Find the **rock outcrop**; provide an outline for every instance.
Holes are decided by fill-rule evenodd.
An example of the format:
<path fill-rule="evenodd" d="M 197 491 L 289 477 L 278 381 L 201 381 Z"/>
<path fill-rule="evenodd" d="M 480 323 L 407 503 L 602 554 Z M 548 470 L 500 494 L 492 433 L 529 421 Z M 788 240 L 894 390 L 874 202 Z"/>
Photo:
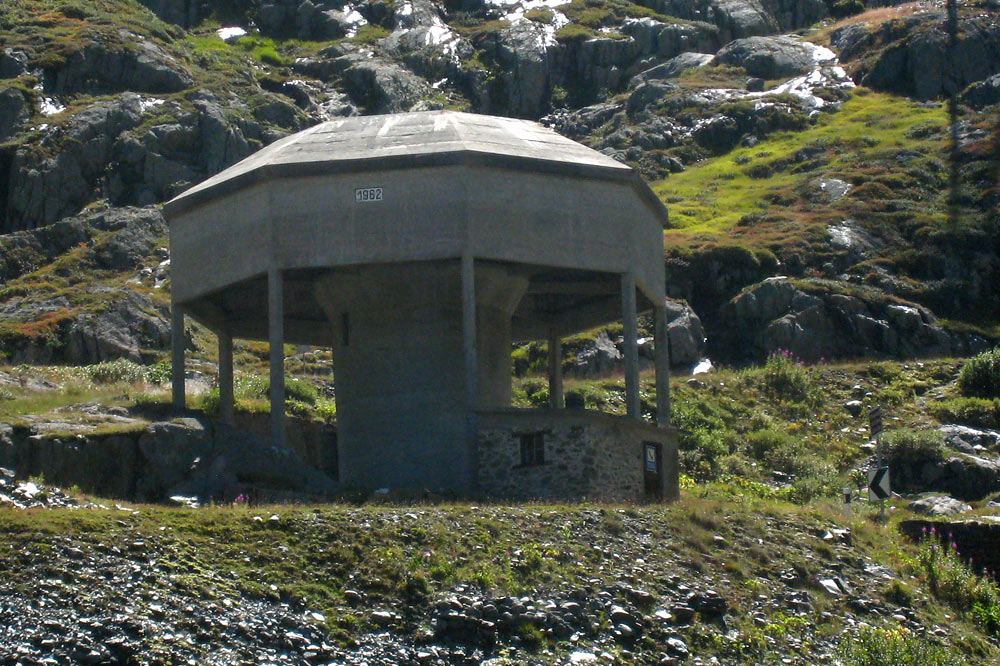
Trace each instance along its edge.
<path fill-rule="evenodd" d="M 178 418 L 170 421 L 154 422 L 142 429 L 107 435 L 75 435 L 67 436 L 36 434 L 29 429 L 0 424 L 0 466 L 15 468 L 22 477 L 43 474 L 50 482 L 65 486 L 76 485 L 87 491 L 132 501 L 161 502 L 173 496 L 194 497 L 202 501 L 217 500 L 230 501 L 238 494 L 252 490 L 264 499 L 276 499 L 299 496 L 326 496 L 338 488 L 327 475 L 308 464 L 294 450 L 274 447 L 269 438 L 233 428 L 213 420 L 194 418 Z M 331 431 L 321 434 L 334 447 Z"/>
<path fill-rule="evenodd" d="M 958 94 L 969 85 L 1000 72 L 1000 28 L 991 16 L 970 14 L 958 17 L 955 46 L 950 44 L 946 13 L 942 11 L 926 11 L 877 24 L 859 23 L 836 30 L 830 40 L 859 83 L 874 88 L 913 96 L 924 101 L 942 95 Z"/>
<path fill-rule="evenodd" d="M 52 363 L 91 364 L 123 357 L 138 362 L 149 361 L 170 344 L 169 314 L 165 303 L 127 285 L 96 282 L 68 297 L 63 295 L 47 296 L 45 292 L 16 294 L 0 304 L 0 329 L 4 330 L 3 351 L 14 363 Z M 89 245 L 80 258 L 81 269 L 137 274 L 150 257 L 165 256 L 164 239 L 167 229 L 161 214 L 154 208 L 135 209 L 119 208 L 95 213 L 85 218 L 68 218 L 50 226 L 0 237 L 0 283 L 14 279 L 53 261 L 66 251 Z"/>
<path fill-rule="evenodd" d="M 0 142 L 11 138 L 26 127 L 33 114 L 30 101 L 24 91 L 15 87 L 10 87 L 0 90 Z"/>
<path fill-rule="evenodd" d="M 936 324 L 936 319 L 930 311 L 918 305 L 886 300 L 877 293 L 858 289 L 851 293 L 842 293 L 835 283 L 799 282 L 780 277 L 766 280 L 749 288 L 724 306 L 720 318 L 726 325 L 722 347 L 735 357 L 761 359 L 778 350 L 787 350 L 805 361 L 814 362 L 821 359 L 873 357 L 897 358 L 927 356 L 940 356 L 965 352 L 986 342 L 977 339 L 955 338 Z"/>
<path fill-rule="evenodd" d="M 715 62 L 743 67 L 749 75 L 765 79 L 787 78 L 812 71 L 817 65 L 817 47 L 812 44 L 798 41 L 786 36 L 776 37 L 752 37 L 734 40 L 719 50 L 715 57 Z"/>

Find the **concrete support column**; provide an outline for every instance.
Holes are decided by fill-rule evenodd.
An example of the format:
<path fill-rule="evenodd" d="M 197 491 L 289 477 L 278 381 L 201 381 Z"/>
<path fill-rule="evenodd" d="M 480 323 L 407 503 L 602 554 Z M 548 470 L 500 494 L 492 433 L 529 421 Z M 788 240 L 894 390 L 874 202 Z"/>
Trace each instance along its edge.
<path fill-rule="evenodd" d="M 670 387 L 669 373 L 670 367 L 670 355 L 666 308 L 661 306 L 655 309 L 654 339 L 655 351 L 655 369 L 657 396 L 657 422 L 660 427 L 670 427 L 671 416 Z"/>
<path fill-rule="evenodd" d="M 629 272 L 622 275 L 621 283 L 622 311 L 624 330 L 624 354 L 627 416 L 638 419 L 641 415 L 640 407 L 637 326 L 636 295 L 634 275 Z"/>
<path fill-rule="evenodd" d="M 563 389 L 562 360 L 561 339 L 555 335 L 550 335 L 548 342 L 548 368 L 549 390 L 549 403 L 551 408 L 558 409 L 565 407 Z"/>
<path fill-rule="evenodd" d="M 270 419 L 272 442 L 277 446 L 285 446 L 285 415 L 284 411 L 285 395 L 284 354 L 284 335 L 283 280 L 280 270 L 273 268 L 268 271 L 268 323 L 270 354 L 270 396 L 271 410 Z"/>
<path fill-rule="evenodd" d="M 183 310 L 177 303 L 173 303 L 171 311 L 171 360 L 172 404 L 174 409 L 179 411 L 185 409 L 185 348 L 186 340 L 184 328 L 185 319 Z"/>
<path fill-rule="evenodd" d="M 476 317 L 476 291 L 474 265 L 474 260 L 471 255 L 463 254 L 461 261 L 461 292 L 463 351 L 465 371 L 466 389 L 469 400 L 470 407 L 474 409 L 478 406 L 478 371 Z"/>
<path fill-rule="evenodd" d="M 218 382 L 220 398 L 220 414 L 223 422 L 230 425 L 234 425 L 233 359 L 233 344 L 231 335 L 226 331 L 219 331 L 218 336 Z"/>

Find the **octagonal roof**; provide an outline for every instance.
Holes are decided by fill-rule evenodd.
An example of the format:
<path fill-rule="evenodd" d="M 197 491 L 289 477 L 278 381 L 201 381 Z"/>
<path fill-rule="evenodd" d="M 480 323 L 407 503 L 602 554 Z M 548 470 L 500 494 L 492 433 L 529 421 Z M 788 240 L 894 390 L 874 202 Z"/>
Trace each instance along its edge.
<path fill-rule="evenodd" d="M 428 167 L 462 164 L 514 168 L 588 178 L 619 180 L 632 183 L 639 195 L 665 218 L 667 209 L 632 168 L 532 121 L 451 111 L 422 112 L 351 117 L 325 122 L 279 140 L 177 196 L 165 205 L 164 212 L 168 217 L 215 198 L 268 179 L 385 169 Z"/>

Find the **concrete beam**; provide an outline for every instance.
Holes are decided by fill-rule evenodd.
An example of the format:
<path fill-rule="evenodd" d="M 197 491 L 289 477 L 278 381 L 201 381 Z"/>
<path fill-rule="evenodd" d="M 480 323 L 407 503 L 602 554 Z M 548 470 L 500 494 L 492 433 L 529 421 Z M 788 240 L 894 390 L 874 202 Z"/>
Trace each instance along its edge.
<path fill-rule="evenodd" d="M 669 427 L 671 422 L 670 381 L 669 373 L 670 369 L 670 361 L 669 340 L 666 309 L 661 306 L 655 308 L 654 315 L 655 374 L 656 378 L 657 408 L 657 423 L 662 428 Z"/>
<path fill-rule="evenodd" d="M 639 374 L 637 330 L 636 293 L 635 278 L 631 272 L 622 274 L 621 282 L 622 314 L 624 332 L 624 354 L 627 416 L 634 418 L 640 418 Z"/>
<path fill-rule="evenodd" d="M 285 342 L 292 344 L 305 344 L 324 347 L 330 346 L 334 331 L 327 320 L 304 320 L 284 317 L 283 331 Z M 269 323 L 259 318 L 240 318 L 229 320 L 227 328 L 231 331 L 232 336 L 239 339 L 265 341 L 269 341 Z"/>
<path fill-rule="evenodd" d="M 233 375 L 233 343 L 231 335 L 227 332 L 220 331 L 217 335 L 218 339 L 218 382 L 220 397 L 220 413 L 222 421 L 227 424 L 234 425 L 234 398 Z"/>
<path fill-rule="evenodd" d="M 616 295 L 617 291 L 614 285 L 606 282 L 586 281 L 552 281 L 548 282 L 534 282 L 530 284 L 526 293 L 530 295 L 539 294 L 600 295 Z"/>
<path fill-rule="evenodd" d="M 279 269 L 273 268 L 268 271 L 268 336 L 270 347 L 270 397 L 271 409 L 270 420 L 272 441 L 276 446 L 283 447 L 285 442 L 285 415 L 284 411 L 285 395 L 284 354 L 284 306 L 282 276 Z"/>
<path fill-rule="evenodd" d="M 550 407 L 557 409 L 565 407 L 563 389 L 562 358 L 561 341 L 558 336 L 550 335 L 548 342 L 548 366 L 549 388 L 549 401 Z"/>
<path fill-rule="evenodd" d="M 171 357 L 172 405 L 175 410 L 180 411 L 185 409 L 185 354 L 186 338 L 184 328 L 185 321 L 183 308 L 178 303 L 173 303 L 171 313 Z"/>

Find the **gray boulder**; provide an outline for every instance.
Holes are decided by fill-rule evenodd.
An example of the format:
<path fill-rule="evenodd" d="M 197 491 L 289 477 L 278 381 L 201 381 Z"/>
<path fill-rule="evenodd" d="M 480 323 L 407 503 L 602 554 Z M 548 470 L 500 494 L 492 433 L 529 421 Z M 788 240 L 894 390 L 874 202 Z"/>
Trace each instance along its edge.
<path fill-rule="evenodd" d="M 153 12 L 157 17 L 166 22 L 175 24 L 185 28 L 196 25 L 200 17 L 210 10 L 209 3 L 202 0 L 137 0 L 143 5 Z"/>
<path fill-rule="evenodd" d="M 627 110 L 630 115 L 635 115 L 643 111 L 648 107 L 656 104 L 666 97 L 677 90 L 677 86 L 671 82 L 659 80 L 651 80 L 639 84 L 636 88 L 629 96 L 627 104 Z"/>
<path fill-rule="evenodd" d="M 302 39 L 322 41 L 337 39 L 353 33 L 359 27 L 368 22 L 357 10 L 369 10 L 367 3 L 351 2 L 344 0 L 261 0 L 255 3 L 257 25 L 262 35 L 284 38 L 295 37 Z M 380 6 L 378 11 L 385 12 L 387 8 Z"/>
<path fill-rule="evenodd" d="M 787 278 L 770 278 L 747 289 L 722 308 L 722 320 L 729 323 L 719 334 L 721 345 L 737 357 L 762 359 L 776 350 L 783 349 L 806 361 L 814 362 L 822 358 L 891 357 L 896 358 L 947 355 L 955 352 L 960 343 L 939 326 L 930 311 L 916 304 L 907 305 L 884 300 L 876 293 L 852 287 L 852 293 L 841 293 L 836 283 L 819 281 L 810 284 L 808 292 Z"/>
<path fill-rule="evenodd" d="M 370 113 L 392 113 L 410 110 L 418 102 L 431 96 L 433 91 L 425 80 L 409 71 L 390 61 L 371 58 L 369 54 L 361 53 L 352 53 L 341 58 L 347 65 L 343 73 L 345 87 L 355 103 Z"/>
<path fill-rule="evenodd" d="M 713 60 L 714 56 L 710 54 L 689 52 L 684 52 L 663 63 L 643 71 L 631 78 L 629 85 L 633 88 L 650 81 L 676 78 L 686 71 L 702 67 L 708 64 Z"/>
<path fill-rule="evenodd" d="M 109 305 L 103 311 L 81 314 L 73 317 L 66 328 L 61 359 L 68 363 L 82 365 L 120 358 L 125 358 L 138 362 L 146 362 L 155 357 L 155 351 L 166 349 L 169 345 L 171 333 L 168 309 L 142 293 L 128 289 L 95 288 L 88 291 L 100 293 Z"/>
<path fill-rule="evenodd" d="M 45 87 L 47 91 L 57 94 L 103 94 L 124 91 L 155 93 L 174 93 L 190 87 L 194 81 L 187 69 L 165 50 L 150 40 L 143 40 L 135 44 L 108 45 L 103 43 L 91 42 L 67 56 L 65 66 L 46 71 Z M 122 39 L 129 40 L 127 33 Z"/>
<path fill-rule="evenodd" d="M 26 127 L 30 121 L 33 114 L 30 102 L 25 94 L 21 89 L 14 87 L 10 87 L 0 90 L 0 141 L 10 139 Z"/>
<path fill-rule="evenodd" d="M 556 46 L 546 38 L 546 27 L 531 21 L 525 21 L 506 28 L 500 32 L 495 49 L 495 56 L 503 82 L 504 98 L 501 102 L 505 113 L 519 117 L 538 117 L 546 110 L 553 82 L 549 79 L 554 69 Z"/>
<path fill-rule="evenodd" d="M 208 457 L 214 449 L 211 436 L 212 424 L 206 419 L 181 418 L 166 422 L 151 423 L 138 439 L 138 451 L 141 456 L 144 469 L 136 488 L 136 499 L 154 500 L 164 497 L 168 490 L 176 486 L 187 478 L 195 461 Z"/>
<path fill-rule="evenodd" d="M 5 220 L 0 220 L 0 231 L 14 231 L 44 225 L 76 213 L 92 199 L 94 184 L 105 176 L 114 143 L 118 136 L 138 125 L 144 113 L 140 96 L 133 93 L 126 93 L 115 99 L 95 103 L 73 116 L 60 128 L 52 130 L 45 144 L 60 147 L 53 155 L 35 145 L 21 147 L 15 152 L 9 174 Z"/>
<path fill-rule="evenodd" d="M 858 24 L 833 31 L 831 41 L 851 70 L 856 81 L 872 88 L 913 96 L 921 100 L 933 99 L 943 94 L 958 94 L 970 85 L 1000 72 L 1000 28 L 990 15 L 969 15 L 959 17 L 956 44 L 950 47 L 944 11 L 927 11 L 875 25 Z M 982 91 L 988 96 L 988 88 Z"/>
<path fill-rule="evenodd" d="M 932 496 L 913 501 L 908 505 L 908 509 L 916 513 L 928 515 L 934 517 L 945 517 L 959 514 L 967 512 L 973 508 L 970 505 L 951 497 L 943 496 Z"/>
<path fill-rule="evenodd" d="M 605 331 L 601 331 L 593 342 L 589 344 L 579 352 L 571 369 L 571 373 L 580 376 L 593 376 L 606 373 L 621 367 L 622 361 L 622 354 L 611 340 Z"/>
<path fill-rule="evenodd" d="M 138 440 L 144 463 L 136 493 L 137 497 L 157 501 L 173 496 L 196 496 L 205 501 L 214 498 L 233 498 L 238 488 L 253 487 L 279 493 L 305 493 L 311 495 L 327 495 L 336 491 L 336 484 L 328 477 L 308 464 L 293 450 L 274 446 L 268 438 L 207 419 L 180 418 L 172 421 L 151 424 Z"/>
<path fill-rule="evenodd" d="M 27 67 L 28 63 L 28 56 L 24 51 L 10 48 L 0 49 L 0 79 L 11 79 L 16 78 L 28 73 Z"/>
<path fill-rule="evenodd" d="M 442 25 L 443 21 L 440 6 L 431 0 L 392 0 L 389 10 L 392 29 L 407 29 L 425 26 Z"/>
<path fill-rule="evenodd" d="M 786 78 L 806 73 L 815 68 L 816 62 L 814 57 L 815 47 L 811 44 L 799 42 L 787 36 L 774 37 L 749 37 L 731 42 L 718 51 L 713 63 L 740 66 L 752 76 L 767 79 Z"/>
<path fill-rule="evenodd" d="M 773 34 L 814 24 L 828 15 L 827 3 L 820 0 L 652 0 L 647 5 L 661 13 L 692 21 L 705 21 L 714 25 L 722 38 L 727 41 L 748 36 Z"/>
<path fill-rule="evenodd" d="M 967 502 L 980 500 L 989 495 L 1000 491 L 1000 461 L 973 455 L 958 454 L 939 461 L 896 461 L 890 468 L 893 490 L 904 493 L 941 492 Z"/>
<path fill-rule="evenodd" d="M 706 344 L 705 333 L 699 317 L 686 302 L 668 300 L 666 302 L 670 358 L 671 366 L 677 368 L 690 368 L 697 364 L 704 356 Z"/>
<path fill-rule="evenodd" d="M 963 103 L 978 109 L 988 106 L 1000 103 L 1000 74 L 995 74 L 984 80 L 976 83 L 968 87 L 963 93 L 961 99 Z"/>
<path fill-rule="evenodd" d="M 695 21 L 688 23 L 663 23 L 647 17 L 638 19 L 625 19 L 620 28 L 621 32 L 632 37 L 636 45 L 639 55 L 652 57 L 662 62 L 688 52 L 708 53 L 716 51 L 721 44 L 718 31 L 715 27 L 706 23 Z"/>
<path fill-rule="evenodd" d="M 983 429 L 977 429 L 955 424 L 949 424 L 938 427 L 939 432 L 943 435 L 946 445 L 958 451 L 968 454 L 981 454 L 985 452 L 996 452 L 1000 447 L 1000 432 Z"/>

